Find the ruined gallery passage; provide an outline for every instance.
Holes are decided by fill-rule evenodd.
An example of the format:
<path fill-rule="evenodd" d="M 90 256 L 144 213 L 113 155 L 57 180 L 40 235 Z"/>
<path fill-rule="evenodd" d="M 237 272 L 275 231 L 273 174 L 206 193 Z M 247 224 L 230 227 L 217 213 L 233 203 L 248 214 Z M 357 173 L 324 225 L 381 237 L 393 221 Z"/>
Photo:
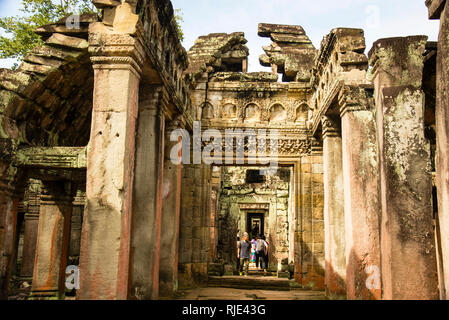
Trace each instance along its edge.
<path fill-rule="evenodd" d="M 449 298 L 449 73 L 449 3 L 445 0 L 426 0 L 430 20 L 440 20 L 440 41 L 432 41 L 425 35 L 384 38 L 368 45 L 363 28 L 337 28 L 330 30 L 317 48 L 302 26 L 260 23 L 255 31 L 267 44 L 258 60 L 267 71 L 249 72 L 249 43 L 244 32 L 214 33 L 198 37 L 188 51 L 183 47 L 175 10 L 170 0 L 92 0 L 92 11 L 78 16 L 74 27 L 69 17 L 34 29 L 41 40 L 15 69 L 0 69 L 0 300 L 83 300 L 234 299 L 327 300 L 444 300 Z"/>

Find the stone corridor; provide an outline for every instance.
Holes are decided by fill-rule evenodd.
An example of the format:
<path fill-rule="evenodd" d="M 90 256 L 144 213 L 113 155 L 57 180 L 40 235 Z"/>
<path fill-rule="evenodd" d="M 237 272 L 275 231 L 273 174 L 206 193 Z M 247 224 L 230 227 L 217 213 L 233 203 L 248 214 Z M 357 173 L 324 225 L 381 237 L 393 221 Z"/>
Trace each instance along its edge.
<path fill-rule="evenodd" d="M 317 49 L 301 26 L 260 23 L 256 32 L 268 42 L 260 59 L 261 66 L 270 67 L 272 72 L 248 72 L 248 43 L 243 32 L 202 35 L 188 51 L 181 45 L 170 0 L 92 0 L 100 13 L 82 15 L 78 29 L 67 28 L 66 19 L 36 29 L 45 44 L 30 51 L 17 70 L 0 69 L 0 299 L 137 300 L 177 299 L 296 300 L 346 299 L 351 300 L 444 300 L 449 298 L 449 67 L 449 2 L 445 0 L 426 0 L 430 19 L 440 19 L 440 41 L 431 43 L 425 35 L 381 39 L 367 47 L 363 29 L 333 28 L 324 38 Z M 268 242 L 268 277 L 254 270 L 248 278 L 237 276 L 237 239 L 245 233 L 265 235 Z"/>

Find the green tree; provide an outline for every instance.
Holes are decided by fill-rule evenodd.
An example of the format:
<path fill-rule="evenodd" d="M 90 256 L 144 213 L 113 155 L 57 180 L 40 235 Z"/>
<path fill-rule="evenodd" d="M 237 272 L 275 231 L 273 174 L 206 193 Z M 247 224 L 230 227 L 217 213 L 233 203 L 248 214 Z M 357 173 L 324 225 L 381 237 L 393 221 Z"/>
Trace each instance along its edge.
<path fill-rule="evenodd" d="M 181 25 L 182 22 L 184 22 L 182 10 L 181 9 L 177 9 L 176 8 L 174 17 L 177 25 L 178 36 L 180 40 L 180 41 L 184 41 L 184 34 Z"/>
<path fill-rule="evenodd" d="M 34 33 L 34 30 L 41 26 L 53 23 L 71 14 L 79 14 L 91 12 L 97 12 L 91 0 L 21 0 L 20 15 L 0 18 L 0 27 L 6 34 L 6 36 L 0 36 L 0 59 L 10 58 L 17 59 L 19 62 L 29 52 L 36 47 L 43 44 L 42 39 Z M 182 11 L 178 8 L 175 12 L 175 18 L 178 28 L 178 35 L 181 41 L 185 40 L 181 25 L 183 21 Z"/>
<path fill-rule="evenodd" d="M 0 36 L 0 58 L 12 58 L 20 60 L 31 50 L 36 47 L 43 44 L 41 38 L 33 32 L 37 28 L 43 25 L 53 23 L 68 15 L 89 12 L 95 12 L 91 0 L 21 0 L 21 5 L 20 10 L 22 14 L 16 16 L 0 18 L 0 27 L 8 36 Z"/>

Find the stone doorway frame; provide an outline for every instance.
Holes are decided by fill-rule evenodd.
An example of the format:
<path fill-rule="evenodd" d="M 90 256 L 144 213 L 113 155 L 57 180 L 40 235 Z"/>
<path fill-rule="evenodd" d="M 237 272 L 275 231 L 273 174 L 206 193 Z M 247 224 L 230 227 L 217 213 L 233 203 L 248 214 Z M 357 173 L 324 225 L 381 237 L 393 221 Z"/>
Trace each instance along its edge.
<path fill-rule="evenodd" d="M 264 235 L 265 233 L 265 217 L 266 213 L 250 211 L 246 211 L 246 230 L 250 235 L 251 233 L 251 238 L 255 238 L 255 236 Z M 257 233 L 252 234 L 253 229 L 253 225 L 252 224 L 254 221 L 258 221 L 259 225 L 259 227 Z"/>
<path fill-rule="evenodd" d="M 263 229 L 266 236 L 269 232 L 269 227 L 270 207 L 270 203 L 239 203 L 239 227 L 242 233 L 248 229 L 248 216 L 251 214 L 263 214 L 264 222 Z"/>
<path fill-rule="evenodd" d="M 301 285 L 307 284 L 306 274 L 315 268 L 312 265 L 312 259 L 306 255 L 312 249 L 309 245 L 307 239 L 312 239 L 314 230 L 309 227 L 314 216 L 312 198 L 305 189 L 313 190 L 314 171 L 311 159 L 322 158 L 322 150 L 316 151 L 309 154 L 281 156 L 278 160 L 278 168 L 288 168 L 291 170 L 290 185 L 292 189 L 290 194 L 291 218 L 294 223 L 290 225 L 289 230 L 290 240 L 289 256 L 289 260 L 295 263 L 294 278 Z M 248 164 L 248 159 L 246 156 L 243 164 L 226 164 L 223 158 L 223 164 L 219 165 L 213 165 L 219 168 L 231 166 L 252 167 L 262 167 L 264 166 Z M 246 222 L 242 225 L 239 221 L 239 230 L 244 230 Z M 270 231 L 265 227 L 265 235 Z M 322 166 L 322 162 L 313 165 L 318 165 Z M 267 218 L 264 223 L 268 223 Z"/>

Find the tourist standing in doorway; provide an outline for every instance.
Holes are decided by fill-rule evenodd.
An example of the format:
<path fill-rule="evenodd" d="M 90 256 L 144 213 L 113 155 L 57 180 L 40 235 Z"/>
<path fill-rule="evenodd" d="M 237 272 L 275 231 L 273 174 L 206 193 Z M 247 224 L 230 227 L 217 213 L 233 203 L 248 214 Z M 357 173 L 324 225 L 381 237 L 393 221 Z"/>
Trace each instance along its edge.
<path fill-rule="evenodd" d="M 248 274 L 251 251 L 251 244 L 249 240 L 249 236 L 247 232 L 245 232 L 242 239 L 239 243 L 238 248 L 238 255 L 240 259 L 240 274 L 241 276 L 244 271 L 246 277 Z"/>
<path fill-rule="evenodd" d="M 260 235 L 256 237 L 256 268 L 259 268 L 263 270 L 264 255 L 266 243 L 265 242 L 262 238 L 262 235 Z"/>
<path fill-rule="evenodd" d="M 261 267 L 263 270 L 265 275 L 267 274 L 267 270 L 269 265 L 269 244 L 264 235 L 260 237 L 263 242 L 263 247 L 264 245 L 263 252 L 262 251 L 261 254 L 262 260 Z"/>
<path fill-rule="evenodd" d="M 239 250 L 240 238 L 238 234 L 237 237 L 236 247 L 237 251 L 237 271 L 240 271 L 240 261 L 239 252 L 238 254 Z"/>

